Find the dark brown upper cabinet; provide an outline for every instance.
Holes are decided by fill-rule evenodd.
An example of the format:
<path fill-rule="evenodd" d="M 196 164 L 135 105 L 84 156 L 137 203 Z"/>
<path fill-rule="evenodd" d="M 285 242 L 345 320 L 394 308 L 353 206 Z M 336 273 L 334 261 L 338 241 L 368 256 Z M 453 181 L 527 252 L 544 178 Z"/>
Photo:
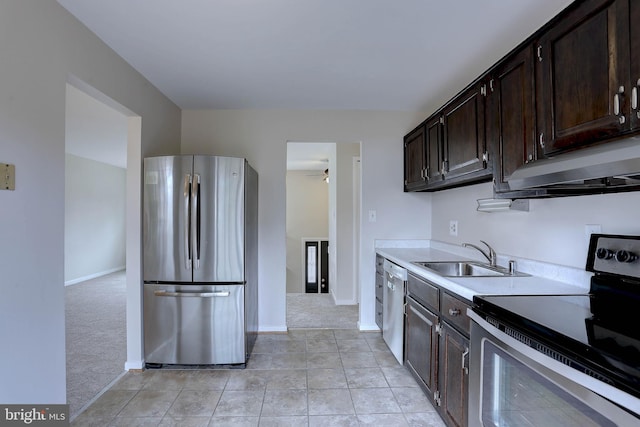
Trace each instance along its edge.
<path fill-rule="evenodd" d="M 427 184 L 427 179 L 425 175 L 426 171 L 425 133 L 425 128 L 423 124 L 404 137 L 404 191 L 419 191 L 424 189 Z"/>
<path fill-rule="evenodd" d="M 442 181 L 443 176 L 441 168 L 442 162 L 442 119 L 439 115 L 429 119 L 415 129 L 404 138 L 404 153 L 405 157 L 404 172 L 405 176 L 404 187 L 404 191 L 424 191 L 429 189 L 429 187 Z"/>
<path fill-rule="evenodd" d="M 545 189 L 510 191 L 508 180 L 514 171 L 528 163 L 551 157 L 559 157 L 568 152 L 620 139 L 640 132 L 640 0 L 578 0 L 573 3 L 476 80 L 423 123 L 420 186 L 405 185 L 405 191 L 433 191 L 482 181 L 493 176 L 495 193 L 502 197 L 520 198 L 583 194 L 608 191 L 600 188 L 585 188 L 565 193 Z"/>
<path fill-rule="evenodd" d="M 617 136 L 630 129 L 635 120 L 630 117 L 630 100 L 633 89 L 630 78 L 630 27 L 629 2 L 637 4 L 637 0 L 586 0 L 543 33 L 536 47 L 537 75 L 536 79 L 538 106 L 537 112 L 538 124 L 538 141 L 544 155 L 551 155 L 599 142 Z"/>
<path fill-rule="evenodd" d="M 485 139 L 485 97 L 486 85 L 477 84 L 472 86 L 452 100 L 440 110 L 431 116 L 421 125 L 405 137 L 405 191 L 433 191 L 490 179 L 492 169 L 487 167 L 488 156 Z M 417 147 L 419 140 L 423 142 L 422 147 Z"/>
<path fill-rule="evenodd" d="M 441 169 L 444 173 L 444 181 L 452 183 L 486 176 L 488 155 L 485 142 L 485 97 L 487 88 L 486 84 L 478 83 L 455 98 L 442 112 L 444 157 Z"/>
<path fill-rule="evenodd" d="M 432 117 L 425 122 L 426 133 L 425 142 L 425 150 L 427 154 L 427 169 L 425 173 L 429 184 L 434 185 L 440 182 L 444 177 L 441 167 L 443 159 L 443 132 L 442 128 L 443 118 L 438 115 Z"/>
<path fill-rule="evenodd" d="M 534 68 L 533 47 L 529 45 L 498 66 L 489 76 L 486 109 L 486 122 L 487 144 L 493 160 L 495 192 L 501 192 L 510 190 L 506 180 L 517 168 L 537 159 L 536 148 L 535 108 L 534 87 Z"/>

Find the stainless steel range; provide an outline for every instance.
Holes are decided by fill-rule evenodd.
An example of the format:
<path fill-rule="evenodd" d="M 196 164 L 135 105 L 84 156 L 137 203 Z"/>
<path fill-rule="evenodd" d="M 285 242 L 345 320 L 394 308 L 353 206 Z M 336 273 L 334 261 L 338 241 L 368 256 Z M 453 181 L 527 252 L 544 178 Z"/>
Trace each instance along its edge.
<path fill-rule="evenodd" d="M 472 317 L 469 422 L 470 426 L 528 426 L 535 425 L 582 426 L 623 426 L 640 425 L 640 329 L 637 321 L 640 311 L 640 236 L 598 235 L 591 236 L 586 269 L 594 273 L 588 295 L 534 295 L 474 297 L 475 307 L 468 313 Z"/>

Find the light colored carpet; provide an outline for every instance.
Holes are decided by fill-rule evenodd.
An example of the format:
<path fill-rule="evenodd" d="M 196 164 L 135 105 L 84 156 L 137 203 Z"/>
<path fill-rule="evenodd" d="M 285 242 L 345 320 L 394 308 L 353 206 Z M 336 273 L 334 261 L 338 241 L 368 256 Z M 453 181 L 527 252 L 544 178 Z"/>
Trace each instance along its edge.
<path fill-rule="evenodd" d="M 326 294 L 287 293 L 287 325 L 288 329 L 310 328 L 333 329 L 357 329 L 357 323 L 359 315 L 359 305 L 335 305 L 331 296 Z"/>
<path fill-rule="evenodd" d="M 126 358 L 126 330 L 125 319 L 126 297 L 126 285 L 125 272 L 121 271 L 66 287 L 65 291 L 67 374 L 67 402 L 70 406 L 70 417 L 74 417 L 82 407 L 88 403 L 123 372 Z"/>

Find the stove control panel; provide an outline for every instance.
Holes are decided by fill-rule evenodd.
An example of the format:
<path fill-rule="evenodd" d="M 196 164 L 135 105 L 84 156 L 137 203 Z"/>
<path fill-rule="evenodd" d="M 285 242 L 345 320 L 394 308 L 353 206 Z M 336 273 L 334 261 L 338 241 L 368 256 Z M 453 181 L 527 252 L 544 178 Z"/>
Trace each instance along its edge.
<path fill-rule="evenodd" d="M 586 269 L 593 272 L 625 276 L 629 277 L 640 278 L 640 236 L 607 235 L 603 234 L 592 234 L 591 237 Z"/>

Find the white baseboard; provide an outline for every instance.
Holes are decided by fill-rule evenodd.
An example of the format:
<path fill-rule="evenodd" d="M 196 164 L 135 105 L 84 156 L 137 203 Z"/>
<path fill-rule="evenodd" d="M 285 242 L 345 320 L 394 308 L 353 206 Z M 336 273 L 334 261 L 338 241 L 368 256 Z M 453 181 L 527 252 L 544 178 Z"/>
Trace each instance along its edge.
<path fill-rule="evenodd" d="M 115 268 L 100 272 L 85 276 L 67 281 L 65 281 L 65 286 L 73 285 L 82 282 L 103 276 L 109 274 L 120 271 L 124 270 L 126 266 L 120 266 Z"/>
<path fill-rule="evenodd" d="M 288 329 L 285 324 L 285 326 L 259 326 L 258 332 L 260 333 L 279 332 L 286 332 L 289 330 Z"/>
<path fill-rule="evenodd" d="M 144 368 L 145 364 L 146 363 L 142 360 L 139 360 L 135 361 L 126 361 L 125 364 L 124 368 L 126 371 L 133 370 L 140 370 Z"/>
<path fill-rule="evenodd" d="M 358 322 L 358 329 L 362 331 L 380 331 L 380 328 L 375 323 L 371 324 L 360 323 L 362 322 L 358 321 Z"/>
<path fill-rule="evenodd" d="M 331 291 L 330 289 L 330 294 L 332 298 L 335 305 L 356 305 L 357 301 L 354 299 L 343 299 L 341 300 L 337 299 L 335 294 L 332 289 Z"/>

